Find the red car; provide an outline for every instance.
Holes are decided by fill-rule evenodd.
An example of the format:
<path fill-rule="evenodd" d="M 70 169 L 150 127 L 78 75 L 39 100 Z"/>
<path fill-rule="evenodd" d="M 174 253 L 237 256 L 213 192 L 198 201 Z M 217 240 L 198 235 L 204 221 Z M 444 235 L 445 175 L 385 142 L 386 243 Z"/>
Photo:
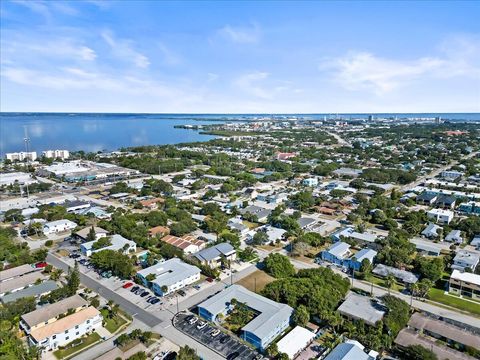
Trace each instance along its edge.
<path fill-rule="evenodd" d="M 205 279 L 207 280 L 206 281 L 211 283 L 211 282 L 215 281 L 211 278 L 209 277 Z"/>
<path fill-rule="evenodd" d="M 45 262 L 40 262 L 35 264 L 35 268 L 45 268 L 48 264 Z"/>
<path fill-rule="evenodd" d="M 129 283 L 125 283 L 122 287 L 125 289 L 129 288 L 134 285 L 133 284 L 132 282 L 127 282 Z"/>

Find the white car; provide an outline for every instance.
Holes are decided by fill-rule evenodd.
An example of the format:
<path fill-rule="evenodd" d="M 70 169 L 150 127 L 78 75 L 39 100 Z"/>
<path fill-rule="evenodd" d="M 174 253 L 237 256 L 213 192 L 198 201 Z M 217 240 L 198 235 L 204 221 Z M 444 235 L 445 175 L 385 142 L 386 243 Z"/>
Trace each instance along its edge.
<path fill-rule="evenodd" d="M 189 324 L 191 325 L 195 324 L 198 320 L 198 319 L 197 317 L 193 317 L 189 320 Z"/>
<path fill-rule="evenodd" d="M 207 323 L 202 321 L 197 325 L 197 329 L 201 330 L 202 329 L 206 327 L 207 325 Z"/>
<path fill-rule="evenodd" d="M 219 335 L 221 332 L 220 330 L 216 329 L 212 331 L 210 335 L 212 336 L 210 337 L 215 337 Z"/>

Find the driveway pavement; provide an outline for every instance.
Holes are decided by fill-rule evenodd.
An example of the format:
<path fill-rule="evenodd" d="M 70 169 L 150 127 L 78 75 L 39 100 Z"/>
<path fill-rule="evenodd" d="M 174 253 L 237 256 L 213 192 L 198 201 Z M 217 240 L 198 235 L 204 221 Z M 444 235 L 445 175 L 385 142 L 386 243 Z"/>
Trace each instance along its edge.
<path fill-rule="evenodd" d="M 181 331 L 208 347 L 227 358 L 232 357 L 236 354 L 238 355 L 234 359 L 243 360 L 253 360 L 259 354 L 248 346 L 244 344 L 233 336 L 223 332 L 215 337 L 211 336 L 212 331 L 217 330 L 218 328 L 209 323 L 202 329 L 198 329 L 198 324 L 200 323 L 201 319 L 194 324 L 190 324 L 187 320 L 190 315 L 186 313 L 180 313 L 174 317 L 173 322 L 174 326 Z"/>

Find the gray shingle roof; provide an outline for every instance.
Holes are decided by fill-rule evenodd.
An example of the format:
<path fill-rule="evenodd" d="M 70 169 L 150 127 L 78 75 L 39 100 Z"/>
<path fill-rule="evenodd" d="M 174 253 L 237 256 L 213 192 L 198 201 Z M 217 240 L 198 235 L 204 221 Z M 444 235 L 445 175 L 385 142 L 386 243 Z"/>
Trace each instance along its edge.
<path fill-rule="evenodd" d="M 35 285 L 25 289 L 3 296 L 1 299 L 2 302 L 5 303 L 11 302 L 21 298 L 27 297 L 34 296 L 34 297 L 39 296 L 54 290 L 58 288 L 57 284 L 54 281 L 50 280 L 37 285 Z"/>
<path fill-rule="evenodd" d="M 221 243 L 210 247 L 206 248 L 194 254 L 195 257 L 201 261 L 210 261 L 215 259 L 221 256 L 227 256 L 236 250 L 228 243 Z"/>
<path fill-rule="evenodd" d="M 362 349 L 355 345 L 350 343 L 341 343 L 334 348 L 327 356 L 324 360 L 368 360 L 372 358 L 365 353 Z"/>

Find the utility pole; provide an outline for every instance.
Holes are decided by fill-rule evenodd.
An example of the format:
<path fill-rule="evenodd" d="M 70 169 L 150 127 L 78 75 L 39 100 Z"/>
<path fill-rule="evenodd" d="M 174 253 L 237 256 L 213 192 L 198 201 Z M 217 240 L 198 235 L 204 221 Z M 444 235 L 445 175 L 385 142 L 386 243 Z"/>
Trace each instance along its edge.
<path fill-rule="evenodd" d="M 27 172 L 28 170 L 29 161 L 28 154 L 29 144 L 30 140 L 28 136 L 27 126 L 25 124 L 24 129 L 25 138 L 24 136 L 25 149 L 27 158 Z M 27 195 L 27 199 L 29 198 L 29 194 L 28 179 L 25 184 L 26 185 Z"/>
<path fill-rule="evenodd" d="M 177 313 L 179 312 L 179 308 L 178 297 L 178 293 L 176 293 L 176 299 Z"/>

